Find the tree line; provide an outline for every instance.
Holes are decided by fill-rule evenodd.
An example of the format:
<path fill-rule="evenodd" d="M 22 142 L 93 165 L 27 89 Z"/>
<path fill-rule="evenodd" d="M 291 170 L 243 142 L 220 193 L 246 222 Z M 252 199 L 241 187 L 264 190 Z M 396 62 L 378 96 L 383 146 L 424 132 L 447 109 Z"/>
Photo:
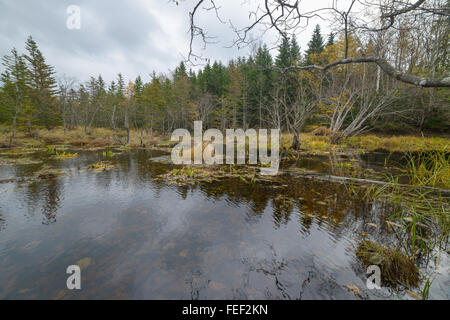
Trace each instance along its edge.
<path fill-rule="evenodd" d="M 302 70 L 302 66 L 325 65 L 349 56 L 371 56 L 382 51 L 384 56 L 394 63 L 397 69 L 434 77 L 445 76 L 448 71 L 448 23 L 437 15 L 431 25 L 419 25 L 417 20 L 402 32 L 383 31 L 376 39 L 357 33 L 332 33 L 325 37 L 317 24 L 306 50 L 302 51 L 295 37 L 284 37 L 274 55 L 264 43 L 254 47 L 248 56 L 234 59 L 225 64 L 219 61 L 209 62 L 197 71 L 188 70 L 184 61 L 169 74 L 151 74 L 147 83 L 140 76 L 127 82 L 120 72 L 112 82 L 106 83 L 100 74 L 80 84 L 73 78 L 65 76 L 57 79 L 54 68 L 47 62 L 34 39 L 30 36 L 26 42 L 24 55 L 14 49 L 3 57 L 4 70 L 1 76 L 0 101 L 0 122 L 8 126 L 12 143 L 18 128 L 33 135 L 36 128 L 62 126 L 65 132 L 81 126 L 87 135 L 92 127 L 112 128 L 115 140 L 126 145 L 130 139 L 130 129 L 137 129 L 143 134 L 168 134 L 178 127 L 192 129 L 194 120 L 202 120 L 206 128 L 279 128 L 294 135 L 294 147 L 300 147 L 299 135 L 307 124 L 327 127 L 334 143 L 371 129 L 383 131 L 437 130 L 444 131 L 449 129 L 449 91 L 445 88 L 426 88 L 403 83 L 380 71 L 380 66 L 375 64 L 348 64 L 325 70 Z M 416 40 L 418 27 L 427 36 Z"/>

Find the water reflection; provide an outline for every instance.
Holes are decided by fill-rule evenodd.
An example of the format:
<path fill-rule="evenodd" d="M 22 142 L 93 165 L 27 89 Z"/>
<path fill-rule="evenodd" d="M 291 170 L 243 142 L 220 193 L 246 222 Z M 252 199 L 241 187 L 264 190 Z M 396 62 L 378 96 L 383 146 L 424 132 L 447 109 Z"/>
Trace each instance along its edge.
<path fill-rule="evenodd" d="M 110 159 L 117 169 L 96 173 L 86 167 L 102 158 L 102 151 L 80 152 L 77 159 L 48 162 L 66 173 L 57 179 L 0 184 L 0 298 L 48 298 L 69 299 L 86 298 L 211 299 L 230 298 L 253 299 L 344 299 L 400 297 L 389 290 L 371 291 L 365 289 L 365 272 L 353 253 L 363 233 L 382 242 L 396 241 L 382 222 L 391 210 L 380 203 L 372 203 L 349 197 L 344 187 L 339 184 L 289 176 L 279 177 L 269 185 L 244 183 L 237 178 L 188 186 L 170 185 L 152 178 L 171 169 L 168 165 L 148 161 L 160 153 L 141 150 L 117 153 Z M 82 291 L 68 291 L 65 286 L 67 265 L 78 264 L 82 266 Z M 40 167 L 36 165 L 15 171 L 18 176 L 32 176 Z M 360 287 L 361 296 L 357 297 L 346 288 L 347 284 Z M 433 289 L 431 295 L 442 297 L 449 293 Z M 38 159 L 46 155 L 35 155 Z"/>

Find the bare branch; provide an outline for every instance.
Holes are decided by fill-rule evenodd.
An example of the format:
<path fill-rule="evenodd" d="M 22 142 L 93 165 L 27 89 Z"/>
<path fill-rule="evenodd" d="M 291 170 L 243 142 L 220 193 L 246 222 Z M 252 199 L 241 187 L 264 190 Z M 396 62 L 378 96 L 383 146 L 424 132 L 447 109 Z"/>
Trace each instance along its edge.
<path fill-rule="evenodd" d="M 306 70 L 316 69 L 321 71 L 325 71 L 331 68 L 335 67 L 339 65 L 343 65 L 355 63 L 376 63 L 385 73 L 394 78 L 402 82 L 418 86 L 425 87 L 450 87 L 450 77 L 440 79 L 426 78 L 413 75 L 401 72 L 397 70 L 393 67 L 384 59 L 378 57 L 372 56 L 366 57 L 359 57 L 349 58 L 333 62 L 328 64 L 324 66 L 310 65 L 306 66 L 293 66 L 283 69 L 285 70 L 289 69 Z"/>

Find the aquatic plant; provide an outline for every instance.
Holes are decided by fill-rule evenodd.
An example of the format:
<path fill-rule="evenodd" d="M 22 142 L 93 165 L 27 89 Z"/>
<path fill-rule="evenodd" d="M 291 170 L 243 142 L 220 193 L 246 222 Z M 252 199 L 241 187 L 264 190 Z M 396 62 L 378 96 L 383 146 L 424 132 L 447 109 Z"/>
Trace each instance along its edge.
<path fill-rule="evenodd" d="M 90 165 L 90 168 L 95 169 L 101 169 L 105 170 L 111 168 L 110 163 L 105 161 L 98 161 L 97 163 L 93 164 Z"/>
<path fill-rule="evenodd" d="M 450 189 L 450 155 L 444 150 L 442 151 L 436 151 L 424 153 L 417 155 L 408 154 L 408 163 L 407 165 L 408 175 L 410 179 L 410 183 L 415 185 L 422 186 L 441 187 L 439 188 Z"/>
<path fill-rule="evenodd" d="M 381 268 L 382 283 L 393 285 L 402 284 L 406 286 L 410 286 L 417 287 L 419 282 L 419 272 L 415 264 L 398 249 L 392 249 L 376 243 L 374 242 L 365 240 L 360 243 L 357 249 L 356 254 L 366 267 L 370 265 L 377 265 Z"/>
<path fill-rule="evenodd" d="M 429 294 L 432 282 L 434 281 L 430 279 L 432 278 L 431 277 L 432 276 L 428 277 L 426 281 L 422 290 L 421 289 L 421 294 L 422 300 L 428 300 L 429 296 Z"/>
<path fill-rule="evenodd" d="M 67 152 L 67 153 L 63 151 L 64 152 L 58 153 L 60 152 L 56 152 L 56 159 L 70 159 L 78 156 L 78 153 L 73 153 Z"/>
<path fill-rule="evenodd" d="M 114 154 L 111 150 L 107 150 L 109 151 L 103 151 L 102 154 L 103 157 L 108 158 L 112 157 Z"/>
<path fill-rule="evenodd" d="M 173 169 L 171 173 L 172 176 L 185 176 L 191 178 L 195 177 L 197 175 L 205 175 L 205 174 L 202 170 L 189 167 L 183 167 L 180 169 Z"/>

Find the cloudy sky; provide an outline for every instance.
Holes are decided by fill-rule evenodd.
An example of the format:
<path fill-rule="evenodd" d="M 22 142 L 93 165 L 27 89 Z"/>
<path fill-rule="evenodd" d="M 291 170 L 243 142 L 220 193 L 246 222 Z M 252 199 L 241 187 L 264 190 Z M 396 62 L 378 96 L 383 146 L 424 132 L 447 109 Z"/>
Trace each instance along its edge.
<path fill-rule="evenodd" d="M 6 54 L 15 46 L 20 52 L 24 52 L 24 43 L 29 35 L 33 36 L 50 64 L 54 66 L 59 76 L 66 75 L 75 77 L 80 81 L 85 81 L 92 75 L 101 74 L 109 82 L 120 72 L 128 79 L 133 79 L 139 74 L 147 81 L 152 71 L 168 73 L 188 54 L 189 36 L 188 32 L 189 22 L 188 12 L 192 9 L 193 0 L 179 1 L 179 6 L 168 0 L 47 0 L 43 1 L 27 0 L 0 0 L 0 55 Z M 213 12 L 202 11 L 198 18 L 198 23 L 204 27 L 210 35 L 216 36 L 219 43 L 208 45 L 203 55 L 214 60 L 227 61 L 231 58 L 248 54 L 250 49 L 226 48 L 234 38 L 234 34 L 226 24 L 220 23 Z M 254 8 L 258 0 L 216 0 L 216 5 L 221 5 L 220 16 L 224 21 L 232 20 L 236 26 L 245 26 L 249 23 L 248 8 Z M 81 10 L 81 29 L 73 30 L 67 28 L 67 20 L 69 16 L 67 9 L 69 5 L 77 5 Z M 303 50 L 310 38 L 312 30 L 308 28 L 297 36 Z M 308 0 L 304 7 L 312 8 L 331 4 L 331 0 Z M 272 32 L 262 37 L 257 33 L 254 37 L 273 45 L 275 36 Z M 198 42 L 197 49 L 202 49 Z M 328 31 L 324 28 L 323 33 Z"/>

